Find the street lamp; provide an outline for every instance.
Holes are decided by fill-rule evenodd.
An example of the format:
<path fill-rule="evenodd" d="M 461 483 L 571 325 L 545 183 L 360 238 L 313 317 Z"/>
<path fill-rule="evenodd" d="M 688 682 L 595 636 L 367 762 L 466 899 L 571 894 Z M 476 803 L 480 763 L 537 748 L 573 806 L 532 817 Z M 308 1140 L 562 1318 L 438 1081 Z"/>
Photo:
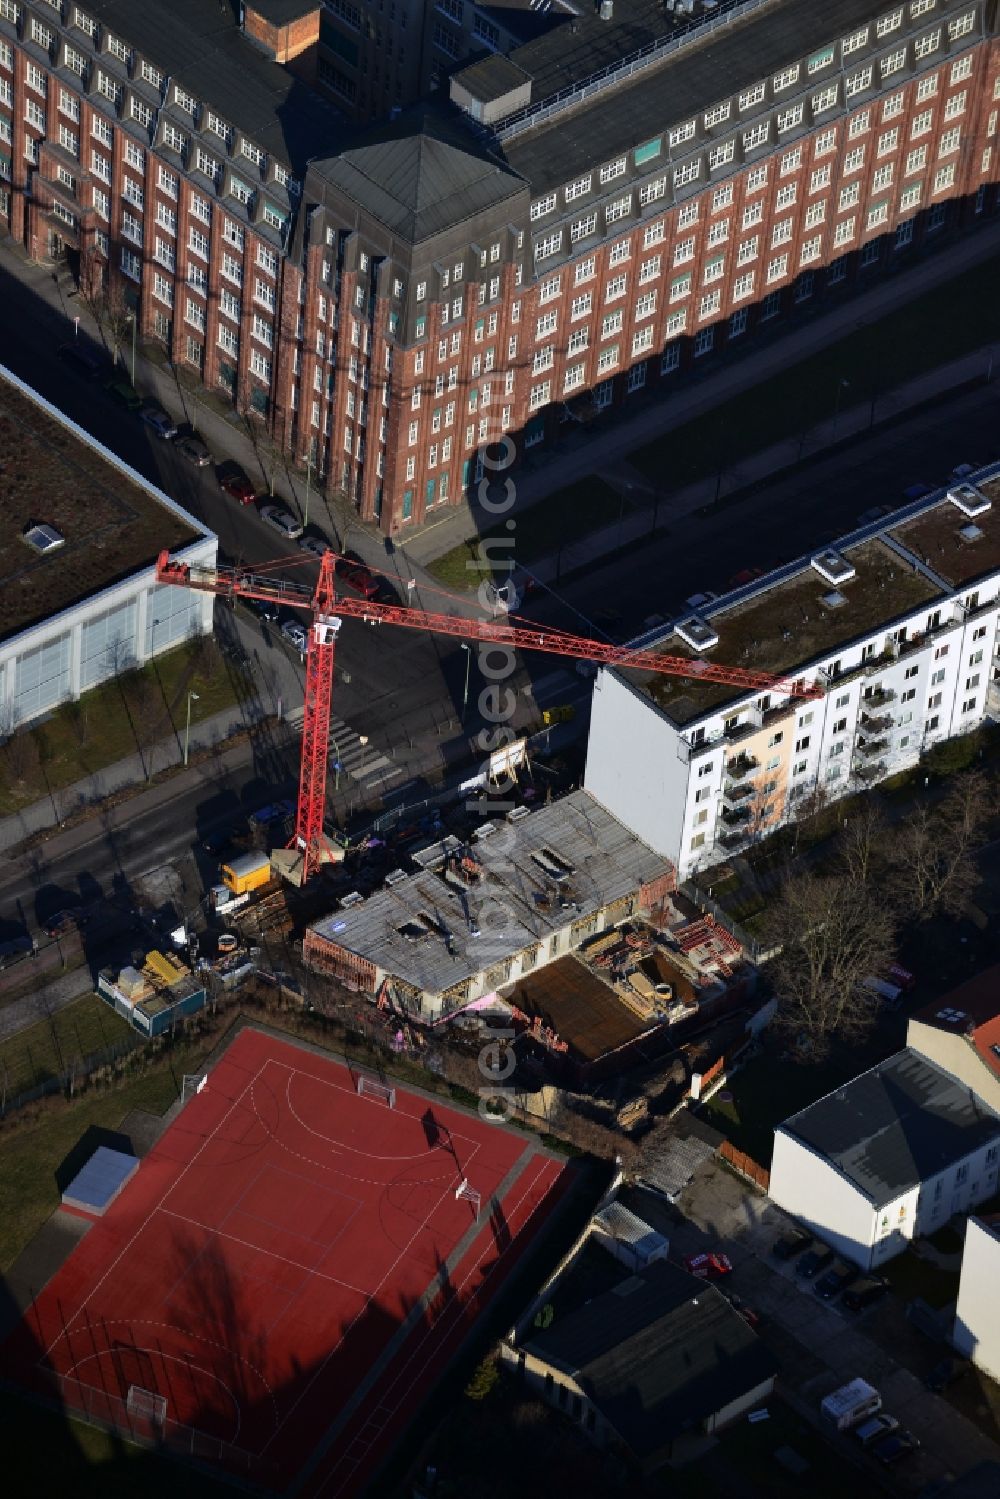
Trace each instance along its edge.
<path fill-rule="evenodd" d="M 842 391 L 850 388 L 850 382 L 845 379 L 841 379 L 838 383 L 836 395 L 832 430 L 831 441 L 835 443 Z"/>
<path fill-rule="evenodd" d="M 131 381 L 133 388 L 135 387 L 136 369 L 136 347 L 137 325 L 137 317 L 134 310 L 128 315 L 132 325 L 132 346 L 131 369 Z"/>
<path fill-rule="evenodd" d="M 303 524 L 307 527 L 309 523 L 309 512 L 312 459 L 312 449 L 310 444 L 310 449 L 307 455 L 307 468 L 305 498 Z"/>
<path fill-rule="evenodd" d="M 468 701 L 471 660 L 471 646 L 465 642 L 461 642 L 461 648 L 466 655 L 466 664 L 462 712 L 462 722 L 464 725 L 466 714 Z"/>
<path fill-rule="evenodd" d="M 191 721 L 191 702 L 200 700 L 199 695 L 191 691 L 187 695 L 187 704 L 186 725 L 184 743 L 183 763 L 185 767 L 189 764 L 189 740 Z"/>

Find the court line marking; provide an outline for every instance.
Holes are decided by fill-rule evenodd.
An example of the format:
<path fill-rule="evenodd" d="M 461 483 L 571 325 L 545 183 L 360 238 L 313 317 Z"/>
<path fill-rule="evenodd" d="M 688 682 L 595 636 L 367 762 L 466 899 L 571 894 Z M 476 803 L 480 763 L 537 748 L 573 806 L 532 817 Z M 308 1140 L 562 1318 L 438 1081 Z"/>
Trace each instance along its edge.
<path fill-rule="evenodd" d="M 299 1076 L 309 1077 L 314 1081 L 323 1081 L 300 1069 L 290 1069 L 290 1074 L 286 1081 L 285 1098 L 289 1112 L 305 1131 L 326 1143 L 337 1153 L 344 1150 L 371 1160 L 390 1162 L 399 1162 L 420 1160 L 425 1156 L 437 1153 L 442 1147 L 427 1145 L 423 1150 L 406 1155 L 385 1155 L 367 1150 L 327 1135 L 311 1126 L 299 1116 L 292 1103 L 290 1091 L 293 1082 Z M 469 1137 L 453 1135 L 449 1128 L 449 1136 L 477 1149 L 479 1143 Z M 416 1117 L 399 1110 L 403 1117 L 412 1120 Z"/>
<path fill-rule="evenodd" d="M 159 1212 L 195 1227 L 219 1239 L 228 1239 L 258 1253 L 343 1287 L 359 1295 L 368 1296 L 365 1291 L 343 1280 L 295 1260 L 288 1256 L 276 1253 L 259 1244 L 228 1232 L 223 1228 L 213 1228 L 187 1215 L 178 1213 L 171 1209 L 159 1208 Z"/>
<path fill-rule="evenodd" d="M 212 1371 L 195 1364 L 194 1369 L 216 1382 L 225 1391 L 234 1408 L 236 1427 L 232 1437 L 228 1439 L 213 1436 L 201 1428 L 185 1421 L 175 1420 L 175 1424 L 197 1433 L 210 1441 L 216 1441 L 235 1448 L 242 1424 L 242 1405 L 226 1381 Z M 148 1348 L 133 1346 L 130 1351 L 151 1356 L 157 1355 L 161 1360 L 175 1362 L 190 1370 L 190 1363 L 179 1356 Z M 89 1362 L 109 1358 L 114 1362 L 114 1352 L 110 1348 L 100 1352 L 94 1352 L 87 1354 L 73 1365 L 74 1370 Z M 69 1376 L 75 1384 L 108 1398 L 107 1392 L 73 1375 Z M 110 1398 L 121 1400 L 120 1396 Z"/>
<path fill-rule="evenodd" d="M 247 1358 L 233 1351 L 229 1346 L 186 1329 L 178 1329 L 176 1325 L 151 1319 L 100 1318 L 100 1324 L 105 1331 L 110 1327 L 123 1327 L 131 1331 L 135 1327 L 149 1327 L 161 1329 L 176 1337 L 179 1332 L 183 1336 L 224 1352 L 227 1356 L 242 1364 L 253 1373 L 267 1393 L 272 1405 L 275 1422 L 277 1423 L 277 1403 L 271 1385 L 259 1369 Z M 46 1366 L 46 1372 L 61 1377 L 56 1369 Z M 94 1324 L 88 1324 L 88 1329 L 92 1334 Z M 43 1367 L 43 1360 L 39 1360 L 37 1367 Z M 66 1332 L 68 1341 L 68 1326 Z"/>
<path fill-rule="evenodd" d="M 458 1311 L 459 1321 L 473 1309 L 473 1304 L 496 1273 L 516 1241 L 524 1233 L 535 1214 L 544 1202 L 561 1173 L 557 1173 L 550 1187 L 544 1192 L 510 1242 L 497 1256 L 466 1303 Z M 454 1297 L 442 1311 L 442 1315 L 427 1328 L 414 1348 L 408 1352 L 398 1371 L 379 1397 L 379 1409 L 403 1377 L 406 1371 L 419 1355 L 428 1339 L 435 1335 L 445 1314 L 456 1305 Z M 334 1467 L 311 1493 L 318 1499 L 326 1493 L 328 1484 L 336 1478 L 350 1450 L 363 1434 L 370 1420 L 370 1416 L 365 1418 Z M 516 1183 L 524 1188 L 513 1204 L 500 1203 L 511 1212 L 515 1211 L 541 1182 L 546 1171 L 553 1163 L 546 1157 L 538 1156 L 540 1164 L 530 1183 Z M 410 1394 L 420 1377 L 418 1372 L 409 1381 L 391 1408 L 393 1415 L 397 1415 L 405 1398 Z M 481 1271 L 484 1254 L 479 1254 L 455 1289 L 461 1291 L 477 1271 Z M 346 1473 L 334 1493 L 340 1495 L 352 1475 Z M 455 1328 L 450 1327 L 440 1334 L 442 1344 Z M 350 1459 L 352 1468 L 360 1466 L 360 1459 Z"/>
<path fill-rule="evenodd" d="M 232 1102 L 222 1118 L 204 1139 L 201 1145 L 181 1171 L 180 1175 L 173 1179 L 160 1199 L 144 1218 L 135 1232 L 81 1302 L 76 1311 L 46 1349 L 43 1358 L 47 1358 L 62 1334 L 70 1329 L 93 1298 L 116 1269 L 151 1219 L 177 1188 L 222 1127 L 242 1101 L 247 1092 L 251 1091 L 255 1080 L 265 1068 L 261 1067 Z"/>

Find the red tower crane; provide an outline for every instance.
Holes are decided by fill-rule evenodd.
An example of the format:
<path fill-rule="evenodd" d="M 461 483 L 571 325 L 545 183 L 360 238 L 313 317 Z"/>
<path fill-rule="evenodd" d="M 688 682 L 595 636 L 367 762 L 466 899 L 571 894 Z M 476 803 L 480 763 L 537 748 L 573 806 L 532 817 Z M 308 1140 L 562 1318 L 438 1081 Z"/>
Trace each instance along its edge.
<path fill-rule="evenodd" d="M 362 600 L 336 594 L 336 555 L 331 551 L 323 555 L 315 589 L 294 581 L 277 580 L 244 568 L 221 567 L 207 569 L 172 560 L 166 550 L 157 557 L 157 583 L 187 587 L 231 598 L 256 599 L 311 611 L 313 621 L 307 643 L 303 735 L 295 832 L 291 844 L 301 852 L 303 883 L 322 865 L 327 853 L 324 831 L 329 730 L 336 639 L 343 617 L 356 617 L 370 624 L 392 624 L 447 635 L 463 640 L 486 642 L 664 674 L 741 687 L 749 691 L 777 691 L 794 697 L 817 698 L 824 694 L 820 685 L 767 673 L 597 641 L 524 622 L 517 624 L 432 613 L 406 606 Z M 287 566 L 293 560 L 283 557 L 261 567 Z"/>

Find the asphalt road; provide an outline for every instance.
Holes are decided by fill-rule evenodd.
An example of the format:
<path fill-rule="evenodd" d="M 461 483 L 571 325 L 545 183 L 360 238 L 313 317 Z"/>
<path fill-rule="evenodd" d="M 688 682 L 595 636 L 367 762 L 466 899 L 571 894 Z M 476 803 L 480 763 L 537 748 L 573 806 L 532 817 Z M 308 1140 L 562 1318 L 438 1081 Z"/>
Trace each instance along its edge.
<path fill-rule="evenodd" d="M 219 490 L 213 467 L 195 469 L 170 442 L 161 441 L 138 417 L 125 411 L 95 382 L 75 374 L 57 355 L 60 344 L 73 341 L 73 323 L 25 287 L 5 263 L 0 263 L 0 305 L 19 308 L 19 316 L 3 318 L 0 328 L 0 361 L 218 534 L 222 555 L 251 565 L 287 555 L 296 564 L 288 577 L 315 579 L 318 567 L 264 522 L 254 507 L 243 507 Z M 461 704 L 465 673 L 465 655 L 456 642 L 405 629 L 380 632 L 348 620 L 339 643 L 335 713 L 377 743 L 431 729 L 435 720 L 447 720 Z M 407 571 L 399 572 L 399 558 L 385 558 L 385 569 L 404 598 Z M 185 392 L 179 386 L 174 415 L 178 415 Z M 325 521 L 318 500 L 311 519 Z M 252 481 L 266 488 L 263 474 L 250 474 Z M 427 608 L 440 608 L 440 600 L 427 600 Z M 341 543 L 350 548 L 350 534 Z"/>

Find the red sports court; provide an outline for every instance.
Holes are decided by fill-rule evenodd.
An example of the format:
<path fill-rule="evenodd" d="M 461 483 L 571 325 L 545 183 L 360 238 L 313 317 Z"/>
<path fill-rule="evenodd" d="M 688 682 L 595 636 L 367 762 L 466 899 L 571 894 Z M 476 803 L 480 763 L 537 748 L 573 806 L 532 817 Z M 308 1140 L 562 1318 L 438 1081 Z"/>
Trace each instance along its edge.
<path fill-rule="evenodd" d="M 335 1499 L 360 1493 L 482 1310 L 540 1228 L 565 1185 L 564 1166 L 529 1139 L 431 1098 L 359 1079 L 345 1064 L 252 1030 L 243 1030 L 144 1161 L 136 1175 L 29 1309 L 2 1353 L 5 1377 L 102 1422 L 238 1472 L 257 1485 Z"/>

